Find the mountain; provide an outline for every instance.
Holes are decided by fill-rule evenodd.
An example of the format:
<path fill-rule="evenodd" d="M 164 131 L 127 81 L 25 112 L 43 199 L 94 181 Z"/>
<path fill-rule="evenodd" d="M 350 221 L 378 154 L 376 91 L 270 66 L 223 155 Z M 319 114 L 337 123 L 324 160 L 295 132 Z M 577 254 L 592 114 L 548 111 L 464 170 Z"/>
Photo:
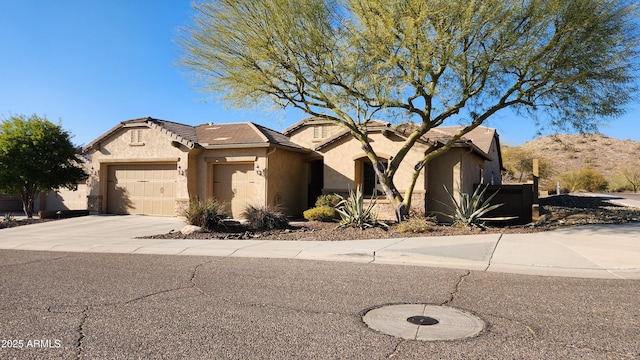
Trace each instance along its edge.
<path fill-rule="evenodd" d="M 516 147 L 503 147 L 503 153 L 508 154 L 514 150 L 527 153 L 531 156 L 547 160 L 551 170 L 552 178 L 574 170 L 576 171 L 587 167 L 598 171 L 611 183 L 620 178 L 621 171 L 626 167 L 640 171 L 640 142 L 629 140 L 621 140 L 596 133 L 594 134 L 556 134 L 538 138 Z M 507 156 L 504 160 L 505 167 L 509 169 L 511 159 Z"/>

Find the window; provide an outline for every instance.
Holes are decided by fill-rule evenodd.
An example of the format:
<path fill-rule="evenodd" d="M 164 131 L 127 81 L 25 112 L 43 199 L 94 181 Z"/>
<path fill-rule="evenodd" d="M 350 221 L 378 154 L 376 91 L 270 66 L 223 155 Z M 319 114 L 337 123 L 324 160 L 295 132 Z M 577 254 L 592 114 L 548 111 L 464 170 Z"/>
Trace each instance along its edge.
<path fill-rule="evenodd" d="M 130 130 L 130 144 L 133 145 L 139 145 L 143 144 L 143 137 L 142 139 L 143 130 L 141 129 L 134 129 Z"/>
<path fill-rule="evenodd" d="M 326 125 L 317 125 L 312 129 L 314 130 L 313 135 L 314 139 L 322 139 L 327 137 L 328 135 L 328 126 Z"/>

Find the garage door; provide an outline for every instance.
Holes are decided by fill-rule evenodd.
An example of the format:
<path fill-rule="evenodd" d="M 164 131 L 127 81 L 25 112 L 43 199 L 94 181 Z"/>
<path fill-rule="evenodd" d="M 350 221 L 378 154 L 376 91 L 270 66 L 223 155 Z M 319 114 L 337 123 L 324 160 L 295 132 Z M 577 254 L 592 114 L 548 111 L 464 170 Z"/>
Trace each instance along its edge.
<path fill-rule="evenodd" d="M 216 164 L 214 167 L 214 197 L 218 200 L 227 204 L 232 217 L 239 218 L 247 205 L 256 203 L 255 198 L 254 166 L 250 163 L 246 164 Z"/>
<path fill-rule="evenodd" d="M 113 165 L 108 167 L 107 212 L 114 214 L 133 214 L 167 216 L 175 216 L 175 193 L 177 172 L 175 164 L 154 164 L 152 165 Z"/>

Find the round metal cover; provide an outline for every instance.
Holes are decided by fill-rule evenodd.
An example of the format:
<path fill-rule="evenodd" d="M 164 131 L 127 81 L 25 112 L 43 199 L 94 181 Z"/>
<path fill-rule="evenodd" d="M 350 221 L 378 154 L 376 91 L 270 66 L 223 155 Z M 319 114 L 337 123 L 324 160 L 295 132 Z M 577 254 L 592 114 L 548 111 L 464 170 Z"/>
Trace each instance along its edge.
<path fill-rule="evenodd" d="M 429 326 L 438 324 L 439 322 L 438 320 L 431 317 L 425 316 L 412 316 L 408 318 L 407 319 L 408 322 L 416 325 Z"/>
<path fill-rule="evenodd" d="M 380 332 L 405 339 L 430 341 L 441 340 L 456 340 L 476 336 L 484 330 L 484 322 L 477 317 L 461 310 L 449 307 L 425 304 L 398 304 L 385 306 L 368 311 L 363 317 L 363 321 L 371 328 Z M 407 320 L 413 317 L 419 317 L 437 319 L 438 323 L 428 326 L 413 323 Z"/>

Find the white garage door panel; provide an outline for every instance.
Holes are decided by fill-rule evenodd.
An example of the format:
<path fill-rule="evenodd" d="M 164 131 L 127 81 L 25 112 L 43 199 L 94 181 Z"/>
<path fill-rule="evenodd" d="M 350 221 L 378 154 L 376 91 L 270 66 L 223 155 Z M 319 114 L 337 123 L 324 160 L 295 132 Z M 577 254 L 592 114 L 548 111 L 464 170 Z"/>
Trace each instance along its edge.
<path fill-rule="evenodd" d="M 175 164 L 155 164 L 153 165 L 117 165 L 109 166 L 107 212 L 117 214 L 136 214 L 170 216 L 175 216 L 175 190 L 177 173 Z"/>

